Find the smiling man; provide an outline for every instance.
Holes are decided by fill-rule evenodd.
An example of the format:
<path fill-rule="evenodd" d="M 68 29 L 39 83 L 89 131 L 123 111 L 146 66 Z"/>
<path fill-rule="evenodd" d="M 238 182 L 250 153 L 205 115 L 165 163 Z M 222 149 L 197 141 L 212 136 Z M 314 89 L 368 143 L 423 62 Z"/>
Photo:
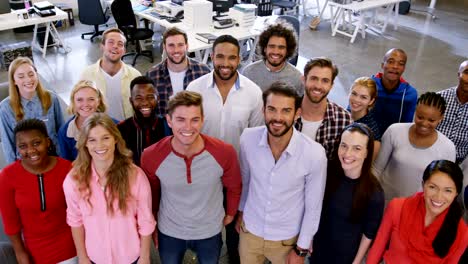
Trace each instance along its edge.
<path fill-rule="evenodd" d="M 302 78 L 305 88 L 305 95 L 302 101 L 302 112 L 301 116 L 296 122 L 295 127 L 300 131 L 322 145 L 325 149 L 328 158 L 331 158 L 340 141 L 340 135 L 343 129 L 348 125 L 352 123 L 352 119 L 350 113 L 340 106 L 326 99 L 333 86 L 334 81 L 339 72 L 337 68 L 330 59 L 322 57 L 317 58 L 313 58 L 304 66 L 304 75 Z"/>
<path fill-rule="evenodd" d="M 299 95 L 303 95 L 304 91 L 303 83 L 301 81 L 301 72 L 288 62 L 288 59 L 295 55 L 297 51 L 297 35 L 292 25 L 281 19 L 278 22 L 272 25 L 268 26 L 266 30 L 259 35 L 258 50 L 263 57 L 263 59 L 252 63 L 245 67 L 243 74 L 258 85 L 263 91 L 267 90 L 273 82 L 281 80 L 294 86 Z"/>
<path fill-rule="evenodd" d="M 232 146 L 219 140 L 200 133 L 204 120 L 204 114 L 201 95 L 195 92 L 187 91 L 180 91 L 169 101 L 168 108 L 167 121 L 173 132 L 173 137 L 167 137 L 143 151 L 141 166 L 149 178 L 153 195 L 153 212 L 158 222 L 158 230 L 153 236 L 156 247 L 158 247 L 162 263 L 175 264 L 182 263 L 186 249 L 190 249 L 196 253 L 199 263 L 218 264 L 222 242 L 221 230 L 223 226 L 232 222 L 237 211 L 242 187 L 239 165 L 236 152 Z M 226 197 L 227 203 L 226 210 L 223 209 L 223 188 L 226 188 Z"/>
<path fill-rule="evenodd" d="M 165 31 L 163 35 L 163 48 L 166 58 L 158 64 L 150 69 L 146 74 L 153 82 L 159 94 L 159 103 L 156 109 L 156 113 L 162 115 L 167 113 L 166 109 L 169 99 L 178 92 L 186 89 L 190 82 L 210 72 L 210 70 L 208 66 L 187 57 L 188 46 L 186 33 L 174 27 L 172 27 Z"/>
<path fill-rule="evenodd" d="M 133 160 L 136 165 L 140 165 L 141 154 L 145 148 L 157 142 L 164 137 L 170 135 L 171 133 L 166 121 L 163 117 L 156 114 L 155 112 L 158 102 L 158 94 L 153 85 L 153 82 L 148 78 L 144 76 L 140 76 L 134 79 L 133 79 L 130 85 L 131 96 L 129 99 L 134 111 L 134 115 L 118 124 L 118 128 L 124 139 L 127 147 L 133 152 Z"/>
<path fill-rule="evenodd" d="M 237 71 L 240 61 L 239 53 L 240 49 L 237 39 L 229 35 L 222 35 L 216 39 L 213 45 L 213 49 L 212 58 L 214 70 L 210 73 L 192 82 L 187 89 L 188 90 L 199 92 L 203 97 L 203 106 L 205 110 L 205 116 L 206 120 L 202 130 L 205 134 L 222 140 L 233 145 L 236 150 L 239 151 L 239 142 L 240 136 L 245 128 L 258 126 L 263 123 L 262 108 L 262 92 L 258 86 Z M 233 224 L 226 226 L 226 241 L 230 263 L 239 263 L 238 250 L 238 236 Z"/>
<path fill-rule="evenodd" d="M 246 129 L 241 137 L 241 144 L 240 157 L 243 186 L 238 218 L 236 228 L 240 234 L 239 252 L 242 264 L 264 264 L 265 257 L 273 263 L 303 264 L 314 235 L 318 228 L 320 218 L 326 178 L 327 158 L 323 147 L 298 131 L 293 127 L 294 121 L 300 113 L 301 99 L 293 87 L 283 82 L 275 82 L 268 90 L 263 93 L 263 98 L 265 126 Z"/>
<path fill-rule="evenodd" d="M 131 81 L 136 77 L 141 75 L 139 71 L 124 63 L 121 59 L 125 52 L 126 39 L 124 33 L 117 28 L 110 28 L 103 33 L 102 41 L 100 45 L 104 55 L 96 63 L 85 68 L 81 75 L 81 80 L 90 80 L 95 82 L 98 88 L 103 94 L 108 105 L 107 114 L 113 118 L 120 120 L 133 116 L 133 110 L 129 101 L 126 99 L 130 97 L 130 92 L 128 88 Z"/>
<path fill-rule="evenodd" d="M 405 123 L 412 122 L 418 97 L 417 90 L 408 83 L 402 76 L 406 68 L 407 56 L 405 52 L 401 49 L 390 49 L 385 55 L 381 67 L 383 72 L 378 73 L 372 77 L 377 85 L 377 99 L 372 111 L 379 126 L 380 132 L 383 134 L 390 125 L 396 123 Z"/>

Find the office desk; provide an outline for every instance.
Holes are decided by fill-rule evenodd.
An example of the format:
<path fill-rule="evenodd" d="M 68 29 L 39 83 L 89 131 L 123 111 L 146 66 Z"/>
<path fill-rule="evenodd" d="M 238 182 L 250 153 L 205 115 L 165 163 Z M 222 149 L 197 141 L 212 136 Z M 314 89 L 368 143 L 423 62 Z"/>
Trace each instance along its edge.
<path fill-rule="evenodd" d="M 359 31 L 361 31 L 362 37 L 365 38 L 365 33 L 366 27 L 372 28 L 380 34 L 384 33 L 388 24 L 389 20 L 393 12 L 393 22 L 395 31 L 398 27 L 398 17 L 399 3 L 404 0 L 365 0 L 361 2 L 353 2 L 349 4 L 340 4 L 330 1 L 328 3 L 329 8 L 330 6 L 332 36 L 334 36 L 338 33 L 347 36 L 351 38 L 350 43 L 353 43 Z M 383 24 L 380 28 L 376 21 L 377 9 L 386 6 Z M 371 11 L 373 15 L 370 19 L 370 22 L 367 26 L 364 21 L 366 17 L 364 11 Z M 355 27 L 351 34 L 346 31 L 344 31 L 354 23 Z M 353 20 L 353 14 L 360 12 L 360 14 L 357 20 Z M 339 30 L 340 26 L 344 26 L 345 30 Z"/>
<path fill-rule="evenodd" d="M 255 53 L 255 48 L 258 41 L 258 37 L 265 25 L 265 21 L 271 18 L 258 17 L 255 25 L 251 29 L 247 29 L 235 26 L 224 29 L 212 29 L 207 32 L 207 30 L 196 30 L 188 29 L 183 22 L 175 23 L 171 23 L 164 19 L 159 18 L 152 15 L 150 13 L 156 11 L 152 8 L 139 12 L 135 12 L 136 16 L 146 19 L 165 28 L 176 27 L 186 33 L 188 38 L 188 52 L 194 52 L 196 56 L 196 59 L 206 64 L 212 47 L 212 45 L 199 40 L 195 38 L 196 33 L 210 33 L 217 36 L 228 34 L 233 36 L 243 44 L 243 42 L 249 42 L 250 50 L 248 58 L 246 62 L 249 63 L 251 62 Z"/>
<path fill-rule="evenodd" d="M 7 14 L 0 15 L 0 31 L 7 30 L 27 26 L 34 25 L 34 29 L 32 42 L 31 47 L 39 49 L 42 53 L 44 59 L 46 54 L 47 48 L 47 42 L 50 33 L 54 39 L 55 46 L 60 47 L 64 47 L 64 43 L 61 38 L 58 32 L 53 23 L 55 21 L 67 19 L 68 17 L 67 13 L 63 11 L 58 8 L 55 8 L 56 15 L 52 16 L 45 17 L 41 17 L 35 14 L 27 19 L 23 19 L 22 14 L 26 11 L 22 10 L 17 10 Z M 46 24 L 46 29 L 44 41 L 42 49 L 36 41 L 37 37 L 37 31 L 39 24 Z"/>

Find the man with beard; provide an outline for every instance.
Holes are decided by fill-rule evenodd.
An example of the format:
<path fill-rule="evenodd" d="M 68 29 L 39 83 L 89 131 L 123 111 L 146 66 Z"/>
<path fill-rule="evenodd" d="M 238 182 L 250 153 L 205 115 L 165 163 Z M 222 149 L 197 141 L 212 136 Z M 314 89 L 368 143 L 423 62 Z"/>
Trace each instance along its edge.
<path fill-rule="evenodd" d="M 304 75 L 302 78 L 305 88 L 305 95 L 302 101 L 302 111 L 301 116 L 296 122 L 295 127 L 300 131 L 322 145 L 325 149 L 328 158 L 332 158 L 333 152 L 338 146 L 340 139 L 340 135 L 343 129 L 348 125 L 352 123 L 352 119 L 350 113 L 340 106 L 327 99 L 327 96 L 332 88 L 335 79 L 338 74 L 337 68 L 330 59 L 322 57 L 313 58 L 304 66 Z"/>
<path fill-rule="evenodd" d="M 447 105 L 444 116 L 441 122 L 438 126 L 437 129 L 449 138 L 455 144 L 457 152 L 456 159 L 458 163 L 461 163 L 463 171 L 468 173 L 468 126 L 468 60 L 466 60 L 460 64 L 458 72 L 458 86 L 453 87 L 439 92 L 445 100 Z M 465 186 L 467 180 L 465 178 Z"/>
<path fill-rule="evenodd" d="M 168 112 L 166 110 L 169 99 L 178 92 L 186 89 L 190 82 L 210 72 L 209 67 L 192 59 L 188 58 L 187 54 L 188 46 L 186 33 L 174 27 L 165 31 L 163 35 L 163 50 L 167 57 L 157 65 L 152 67 L 146 74 L 154 83 L 159 95 L 159 103 L 156 109 L 156 113 L 160 115 L 164 115 Z"/>
<path fill-rule="evenodd" d="M 107 113 L 112 117 L 118 120 L 122 120 L 133 116 L 133 111 L 130 102 L 126 99 L 130 97 L 129 84 L 136 77 L 141 75 L 139 71 L 124 63 L 121 59 L 126 51 L 126 39 L 124 33 L 117 28 L 110 28 L 103 33 L 102 41 L 100 45 L 104 55 L 96 63 L 85 68 L 81 75 L 80 79 L 94 81 L 103 94 L 108 105 Z"/>
<path fill-rule="evenodd" d="M 140 76 L 132 80 L 130 87 L 131 96 L 129 99 L 134 111 L 134 116 L 118 123 L 118 128 L 126 143 L 127 148 L 133 152 L 133 160 L 136 165 L 140 165 L 141 154 L 145 148 L 157 142 L 164 137 L 172 134 L 170 129 L 167 125 L 165 118 L 161 116 L 156 115 L 155 110 L 158 103 L 158 94 L 153 85 L 152 81 L 148 78 L 144 76 Z"/>
<path fill-rule="evenodd" d="M 297 52 L 297 35 L 292 25 L 283 20 L 279 20 L 278 22 L 270 26 L 259 35 L 258 49 L 263 57 L 263 59 L 252 63 L 245 67 L 243 74 L 248 78 L 254 82 L 264 91 L 270 87 L 273 82 L 281 80 L 290 84 L 295 88 L 299 95 L 303 95 L 304 91 L 303 83 L 301 81 L 301 75 L 300 71 L 287 61 Z"/>
<path fill-rule="evenodd" d="M 242 264 L 263 264 L 266 258 L 273 263 L 303 264 L 314 235 L 318 228 L 326 179 L 327 160 L 324 148 L 303 134 L 298 132 L 293 126 L 295 119 L 300 115 L 301 98 L 291 85 L 281 82 L 275 82 L 268 90 L 263 93 L 263 112 L 266 126 L 245 129 L 241 137 L 240 156 L 241 170 L 243 185 L 236 228 L 240 233 L 239 251 Z"/>
<path fill-rule="evenodd" d="M 193 91 L 200 93 L 203 97 L 203 107 L 205 111 L 205 120 L 202 132 L 205 134 L 222 140 L 233 145 L 237 152 L 239 151 L 239 142 L 240 136 L 245 128 L 258 126 L 263 123 L 261 90 L 258 86 L 237 71 L 240 61 L 240 48 L 237 39 L 229 35 L 222 35 L 216 39 L 213 45 L 213 51 L 211 55 L 213 63 L 214 70 L 210 73 L 190 83 L 187 89 Z M 238 263 L 238 235 L 233 224 L 226 226 L 226 241 L 230 263 Z"/>
<path fill-rule="evenodd" d="M 378 73 L 372 77 L 376 83 L 377 87 L 377 94 L 378 94 L 375 105 L 372 110 L 382 135 L 391 124 L 398 123 L 412 122 L 416 107 L 418 96 L 416 89 L 409 84 L 402 76 L 405 70 L 407 59 L 406 53 L 401 49 L 390 49 L 385 55 L 381 67 L 383 72 Z"/>

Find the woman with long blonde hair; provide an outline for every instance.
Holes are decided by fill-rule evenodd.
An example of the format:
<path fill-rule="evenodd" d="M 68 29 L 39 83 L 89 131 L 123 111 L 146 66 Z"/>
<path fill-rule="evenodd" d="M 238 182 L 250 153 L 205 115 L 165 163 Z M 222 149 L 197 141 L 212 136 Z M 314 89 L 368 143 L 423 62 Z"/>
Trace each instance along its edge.
<path fill-rule="evenodd" d="M 9 71 L 9 96 L 0 103 L 0 131 L 4 154 L 7 164 L 15 161 L 19 156 L 15 148 L 15 143 L 13 131 L 18 122 L 25 119 L 36 118 L 43 121 L 46 126 L 48 134 L 54 146 L 58 147 L 58 138 L 57 134 L 59 129 L 63 123 L 63 117 L 58 97 L 55 93 L 45 90 L 39 81 L 36 68 L 31 60 L 25 57 L 18 57 L 10 64 Z"/>
<path fill-rule="evenodd" d="M 105 114 L 95 113 L 84 121 L 77 144 L 78 155 L 73 164 L 73 168 L 64 181 L 64 191 L 68 207 L 67 214 L 67 222 L 72 228 L 72 233 L 80 263 L 114 263 L 118 264 L 141 263 L 149 263 L 151 236 L 155 228 L 155 222 L 151 209 L 151 192 L 149 182 L 143 171 L 132 163 L 132 153 L 125 147 L 125 143 L 112 119 Z"/>

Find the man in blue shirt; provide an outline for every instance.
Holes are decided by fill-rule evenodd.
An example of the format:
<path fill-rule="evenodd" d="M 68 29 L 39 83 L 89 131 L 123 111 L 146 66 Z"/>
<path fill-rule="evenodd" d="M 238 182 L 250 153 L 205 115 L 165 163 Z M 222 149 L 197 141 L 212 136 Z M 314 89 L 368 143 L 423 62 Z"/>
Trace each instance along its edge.
<path fill-rule="evenodd" d="M 378 73 L 372 77 L 377 85 L 377 91 L 378 95 L 373 111 L 376 120 L 382 134 L 391 124 L 398 123 L 405 123 L 413 121 L 414 114 L 418 97 L 417 90 L 413 87 L 404 79 L 402 77 L 406 67 L 407 57 L 406 53 L 401 49 L 390 49 L 385 55 L 381 67 L 383 72 Z"/>

